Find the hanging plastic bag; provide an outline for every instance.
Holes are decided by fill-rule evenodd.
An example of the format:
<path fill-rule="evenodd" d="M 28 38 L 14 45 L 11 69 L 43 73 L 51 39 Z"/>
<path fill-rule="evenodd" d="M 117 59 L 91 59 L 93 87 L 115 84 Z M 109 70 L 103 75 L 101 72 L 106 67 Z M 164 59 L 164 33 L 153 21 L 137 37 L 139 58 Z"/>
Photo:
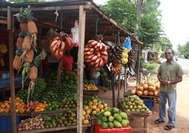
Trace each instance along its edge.
<path fill-rule="evenodd" d="M 130 50 L 132 49 L 130 37 L 128 36 L 124 44 L 124 47 Z"/>
<path fill-rule="evenodd" d="M 79 44 L 79 27 L 78 20 L 76 20 L 73 28 L 71 28 L 72 37 L 74 42 L 74 46 L 77 47 Z"/>

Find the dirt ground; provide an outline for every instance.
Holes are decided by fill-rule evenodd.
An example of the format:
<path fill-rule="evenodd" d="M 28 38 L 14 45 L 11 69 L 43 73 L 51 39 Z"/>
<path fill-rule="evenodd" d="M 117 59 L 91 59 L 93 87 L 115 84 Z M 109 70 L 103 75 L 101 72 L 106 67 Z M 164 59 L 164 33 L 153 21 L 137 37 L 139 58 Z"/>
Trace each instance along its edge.
<path fill-rule="evenodd" d="M 176 121 L 175 128 L 169 131 L 164 130 L 164 127 L 167 123 L 168 119 L 166 119 L 166 122 L 158 125 L 154 124 L 154 122 L 158 117 L 159 110 L 158 109 L 158 103 L 154 104 L 152 111 L 150 115 L 147 120 L 147 132 L 150 133 L 168 133 L 166 132 L 173 133 L 189 133 L 189 105 L 188 107 L 189 99 L 189 75 L 184 75 L 183 77 L 183 81 L 177 85 L 177 106 L 176 117 Z M 103 92 L 99 94 L 100 99 L 101 98 L 110 105 L 112 105 L 112 91 L 110 90 L 105 91 L 107 92 Z M 143 118 L 134 118 L 131 122 L 130 124 L 133 129 L 137 127 L 142 127 L 143 122 Z M 123 97 L 123 89 L 121 89 L 121 97 Z M 133 86 L 133 84 L 131 83 L 128 88 L 131 86 Z M 134 133 L 142 133 L 140 132 L 131 132 Z M 117 96 L 117 89 L 115 95 Z"/>

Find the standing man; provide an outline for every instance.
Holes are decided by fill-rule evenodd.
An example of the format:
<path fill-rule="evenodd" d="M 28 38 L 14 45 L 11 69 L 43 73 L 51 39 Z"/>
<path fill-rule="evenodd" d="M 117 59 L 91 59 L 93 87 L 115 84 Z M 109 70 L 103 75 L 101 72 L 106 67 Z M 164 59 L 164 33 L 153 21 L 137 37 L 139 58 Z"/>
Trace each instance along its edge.
<path fill-rule="evenodd" d="M 168 107 L 169 105 L 168 112 L 168 124 L 163 128 L 166 130 L 170 130 L 175 127 L 176 106 L 176 98 L 177 100 L 176 87 L 177 83 L 182 81 L 182 77 L 183 73 L 181 66 L 173 59 L 174 53 L 175 52 L 171 49 L 167 49 L 165 52 L 165 56 L 167 60 L 161 64 L 158 70 L 158 73 L 157 77 L 160 83 L 160 91 L 159 96 L 160 100 L 159 105 L 159 119 L 155 120 L 155 124 L 159 124 L 165 122 L 166 114 L 166 104 L 168 100 Z"/>

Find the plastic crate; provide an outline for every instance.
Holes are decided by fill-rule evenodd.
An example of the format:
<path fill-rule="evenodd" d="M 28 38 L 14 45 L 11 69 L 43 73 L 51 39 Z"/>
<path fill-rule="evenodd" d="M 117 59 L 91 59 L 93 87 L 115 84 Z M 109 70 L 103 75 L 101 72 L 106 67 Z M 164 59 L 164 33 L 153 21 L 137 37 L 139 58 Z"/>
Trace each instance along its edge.
<path fill-rule="evenodd" d="M 101 85 L 101 79 L 99 78 L 95 78 L 94 80 L 93 78 L 93 83 L 96 85 Z"/>
<path fill-rule="evenodd" d="M 0 78 L 0 88 L 3 88 L 11 86 L 10 85 L 10 77 L 8 78 Z M 16 75 L 14 80 L 14 84 L 17 85 L 22 83 L 22 76 L 20 75 Z"/>
<path fill-rule="evenodd" d="M 150 110 L 154 109 L 153 108 L 153 103 L 154 105 L 153 100 L 149 100 L 143 99 L 144 103 L 148 108 Z"/>
<path fill-rule="evenodd" d="M 95 124 L 95 133 L 131 133 L 132 132 L 132 128 L 130 126 L 123 128 L 113 128 L 109 129 L 111 128 L 103 129 L 99 126 Z"/>
<path fill-rule="evenodd" d="M 0 116 L 0 132 L 3 131 L 11 131 L 12 129 L 12 120 L 11 116 Z M 16 117 L 16 124 L 18 127 L 19 122 L 20 124 L 21 118 L 21 117 Z"/>

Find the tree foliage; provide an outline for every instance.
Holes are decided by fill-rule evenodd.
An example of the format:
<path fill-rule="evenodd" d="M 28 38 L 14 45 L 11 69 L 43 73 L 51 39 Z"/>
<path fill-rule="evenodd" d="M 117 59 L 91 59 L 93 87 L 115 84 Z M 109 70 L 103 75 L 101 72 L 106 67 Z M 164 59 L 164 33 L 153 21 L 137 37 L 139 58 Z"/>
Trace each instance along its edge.
<path fill-rule="evenodd" d="M 179 44 L 177 49 L 180 54 L 181 55 L 182 55 L 186 58 L 188 58 L 189 56 L 189 40 L 185 45 L 181 45 Z"/>
<path fill-rule="evenodd" d="M 114 19 L 129 31 L 134 33 L 136 32 L 139 39 L 141 41 L 144 43 L 144 47 L 150 47 L 153 45 L 158 43 L 159 45 L 161 35 L 163 32 L 161 25 L 161 12 L 159 9 L 160 4 L 159 0 L 144 0 L 142 6 L 142 13 L 140 17 L 141 18 L 137 18 L 137 13 L 136 9 L 137 4 L 137 0 L 109 0 L 106 5 L 101 6 L 102 10 L 104 10 L 108 15 Z M 137 31 L 136 30 L 136 25 L 139 25 L 139 27 Z"/>

